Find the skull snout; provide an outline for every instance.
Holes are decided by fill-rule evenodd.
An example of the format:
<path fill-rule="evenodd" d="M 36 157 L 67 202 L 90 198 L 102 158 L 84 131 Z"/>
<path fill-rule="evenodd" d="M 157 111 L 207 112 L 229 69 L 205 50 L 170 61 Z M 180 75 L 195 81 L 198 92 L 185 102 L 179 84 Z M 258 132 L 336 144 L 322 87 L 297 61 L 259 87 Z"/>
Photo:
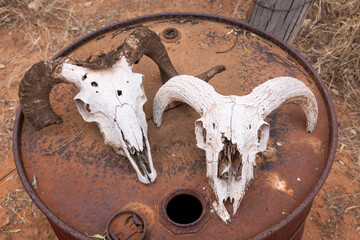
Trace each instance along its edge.
<path fill-rule="evenodd" d="M 123 151 L 130 161 L 132 165 L 137 173 L 139 177 L 140 181 L 147 183 L 155 181 L 156 173 L 152 161 L 149 144 L 147 137 L 147 130 L 146 126 L 142 123 L 147 121 L 145 119 L 141 119 L 141 117 L 145 118 L 145 116 L 138 116 L 131 106 L 127 105 L 125 105 L 116 108 L 116 124 L 121 133 L 124 144 L 122 145 Z M 127 119 L 123 119 L 125 115 Z"/>

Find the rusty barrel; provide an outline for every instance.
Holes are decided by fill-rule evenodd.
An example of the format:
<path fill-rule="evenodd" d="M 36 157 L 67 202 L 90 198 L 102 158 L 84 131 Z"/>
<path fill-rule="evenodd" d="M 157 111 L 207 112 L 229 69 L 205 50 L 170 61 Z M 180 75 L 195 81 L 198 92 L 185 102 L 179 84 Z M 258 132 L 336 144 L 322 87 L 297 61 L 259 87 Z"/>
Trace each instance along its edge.
<path fill-rule="evenodd" d="M 134 215 L 116 217 L 117 221 L 132 221 L 138 228 L 139 219 L 146 219 L 146 239 L 301 239 L 305 220 L 314 199 L 329 173 L 335 155 L 337 136 L 337 124 L 333 105 L 326 87 L 312 67 L 290 46 L 274 37 L 244 23 L 223 17 L 201 14 L 170 13 L 147 16 L 124 21 L 102 28 L 71 44 L 53 58 L 68 56 L 84 59 L 91 55 L 107 51 L 120 45 L 133 29 L 140 25 L 145 25 L 159 34 L 177 71 L 181 74 L 196 75 L 220 64 L 226 65 L 227 70 L 211 79 L 209 83 L 222 95 L 244 95 L 250 93 L 254 87 L 272 78 L 286 76 L 298 78 L 310 88 L 316 97 L 319 107 L 318 125 L 313 133 L 305 132 L 305 117 L 298 105 L 284 104 L 266 118 L 271 128 L 268 146 L 275 148 L 276 152 L 272 157 L 259 161 L 254 174 L 254 178 L 244 197 L 236 214 L 231 216 L 231 222 L 227 225 L 218 218 L 210 204 L 216 199 L 206 177 L 205 152 L 195 146 L 194 121 L 200 117 L 193 109 L 186 105 L 172 109 L 164 114 L 164 125 L 157 129 L 151 120 L 153 99 L 161 84 L 158 68 L 151 60 L 145 57 L 132 70 L 143 74 L 143 84 L 148 100 L 144 107 L 149 126 L 148 133 L 154 163 L 158 176 L 155 182 L 147 185 L 141 183 L 128 160 L 115 154 L 105 143 L 96 124 L 83 121 L 75 106 L 73 99 L 78 90 L 69 84 L 60 84 L 53 89 L 50 99 L 55 112 L 65 120 L 62 124 L 51 126 L 37 132 L 24 118 L 19 107 L 14 129 L 14 155 L 19 175 L 30 197 L 46 216 L 59 239 L 90 239 L 92 235 L 103 234 L 107 226 L 111 228 L 119 223 L 109 223 L 110 218 L 120 212 L 134 211 Z M 31 183 L 35 177 L 37 181 L 36 189 Z M 229 210 L 230 203 L 225 203 Z"/>

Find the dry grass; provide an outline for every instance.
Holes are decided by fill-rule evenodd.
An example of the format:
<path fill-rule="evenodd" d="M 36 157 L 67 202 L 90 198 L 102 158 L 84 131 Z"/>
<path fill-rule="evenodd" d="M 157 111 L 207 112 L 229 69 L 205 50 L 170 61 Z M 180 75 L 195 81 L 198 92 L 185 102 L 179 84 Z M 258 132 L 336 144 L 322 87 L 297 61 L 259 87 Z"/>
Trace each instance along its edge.
<path fill-rule="evenodd" d="M 349 101 L 354 109 L 360 110 L 359 99 L 360 101 L 360 31 L 360 0 L 317 0 L 312 7 L 308 15 L 300 34 L 297 39 L 296 46 L 307 59 L 311 63 L 328 85 L 329 89 L 336 89 L 331 92 L 336 95 L 342 95 L 345 99 L 345 101 Z"/>
<path fill-rule="evenodd" d="M 16 40 L 15 47 L 21 46 L 21 51 L 17 52 L 13 58 L 2 60 L 11 67 L 15 67 L 6 82 L 0 82 L 0 91 L 4 88 L 9 88 L 11 83 L 17 83 L 22 76 L 24 70 L 39 60 L 49 58 L 76 39 L 96 29 L 113 21 L 118 16 L 122 14 L 122 10 L 108 10 L 105 15 L 98 15 L 93 12 L 80 18 L 76 15 L 76 11 L 79 6 L 76 2 L 68 0 L 0 0 L 0 27 L 1 31 L 7 32 L 11 35 L 21 34 L 22 38 Z M 4 48 L 9 47 L 7 43 L 2 43 L 0 46 Z"/>
<path fill-rule="evenodd" d="M 23 223 L 27 223 L 30 221 L 29 220 L 22 216 L 25 215 L 24 211 L 29 211 L 31 216 L 36 218 L 39 214 L 39 213 L 35 205 L 24 190 L 22 189 L 16 189 L 16 190 L 10 193 L 6 196 L 4 198 L 1 204 L 1 207 L 6 208 L 9 214 L 9 221 L 11 222 L 15 225 Z"/>
<path fill-rule="evenodd" d="M 346 225 L 360 234 L 360 200 L 359 196 L 360 186 L 360 140 L 359 136 L 360 132 L 360 0 L 317 0 L 312 7 L 304 23 L 304 25 L 295 43 L 295 45 L 301 53 L 313 66 L 318 72 L 327 85 L 338 107 L 337 110 L 339 129 L 337 161 L 347 169 L 346 174 L 349 180 L 349 184 L 353 184 L 357 187 L 353 193 L 343 194 L 347 191 L 340 185 L 327 188 L 325 202 L 329 211 L 329 217 L 325 223 L 320 224 L 319 228 L 322 236 L 328 238 L 341 237 L 342 231 L 340 226 Z M 349 159 L 346 165 L 339 157 L 341 155 L 343 159 Z"/>

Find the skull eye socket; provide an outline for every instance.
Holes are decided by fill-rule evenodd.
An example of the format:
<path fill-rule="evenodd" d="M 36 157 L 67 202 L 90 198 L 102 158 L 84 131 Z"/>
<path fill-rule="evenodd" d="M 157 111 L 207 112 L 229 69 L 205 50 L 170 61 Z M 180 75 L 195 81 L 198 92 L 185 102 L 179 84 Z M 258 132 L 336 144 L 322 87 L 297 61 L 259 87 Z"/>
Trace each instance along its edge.
<path fill-rule="evenodd" d="M 91 121 L 93 119 L 94 115 L 95 114 L 91 112 L 91 106 L 87 103 L 76 97 L 75 102 L 79 112 L 85 121 Z"/>
<path fill-rule="evenodd" d="M 88 113 L 91 113 L 90 105 L 88 104 L 87 105 L 86 103 L 85 108 Z"/>
<path fill-rule="evenodd" d="M 265 151 L 266 149 L 267 142 L 269 137 L 269 130 L 270 128 L 268 124 L 267 123 L 263 123 L 258 130 L 258 138 L 259 150 L 261 151 Z"/>
<path fill-rule="evenodd" d="M 198 147 L 202 149 L 205 149 L 206 145 L 207 132 L 205 128 L 203 126 L 203 122 L 200 120 L 199 120 L 195 122 L 195 132 L 197 144 Z"/>

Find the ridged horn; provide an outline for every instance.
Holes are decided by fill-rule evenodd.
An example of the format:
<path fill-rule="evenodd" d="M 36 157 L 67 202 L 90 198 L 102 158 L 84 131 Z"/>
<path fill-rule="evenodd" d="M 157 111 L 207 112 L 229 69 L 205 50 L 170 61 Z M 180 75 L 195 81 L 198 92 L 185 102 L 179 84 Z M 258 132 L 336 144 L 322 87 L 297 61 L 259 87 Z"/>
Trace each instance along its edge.
<path fill-rule="evenodd" d="M 192 107 L 201 115 L 213 105 L 215 104 L 221 96 L 215 91 L 213 87 L 204 81 L 200 79 L 193 76 L 184 75 L 180 75 L 172 78 L 165 84 L 159 89 L 154 99 L 153 108 L 153 116 L 154 122 L 157 127 L 160 127 L 162 123 L 162 116 L 165 109 L 167 105 L 174 101 L 178 101 L 183 102 L 188 104 Z"/>
<path fill-rule="evenodd" d="M 25 74 L 20 84 L 19 89 L 19 94 L 20 102 L 22 107 L 22 111 L 29 122 L 33 125 L 36 130 L 39 130 L 46 126 L 54 124 L 58 124 L 62 122 L 62 118 L 55 114 L 50 105 L 49 98 L 50 92 L 54 85 L 65 82 L 65 79 L 61 78 L 55 76 L 54 72 L 58 66 L 63 63 L 60 61 L 44 60 L 46 61 L 41 61 L 33 65 Z"/>
<path fill-rule="evenodd" d="M 108 68 L 112 66 L 124 55 L 130 67 L 139 61 L 143 55 L 145 55 L 152 59 L 159 67 L 161 75 L 162 80 L 164 83 L 169 79 L 174 76 L 179 75 L 172 64 L 168 56 L 167 52 L 158 35 L 146 27 L 139 27 L 132 32 L 125 40 L 123 44 L 119 46 L 116 50 L 113 50 L 105 54 L 101 54 L 91 61 L 91 58 L 84 62 L 80 61 L 75 61 L 75 65 L 82 66 L 87 68 L 96 69 L 103 69 Z"/>
<path fill-rule="evenodd" d="M 258 110 L 262 117 L 264 118 L 268 115 L 274 110 L 284 103 L 291 103 L 298 104 L 306 115 L 307 122 L 306 123 L 306 130 L 311 133 L 315 128 L 317 123 L 318 113 L 318 107 L 316 99 L 314 95 L 308 87 L 304 83 L 297 79 L 289 77 L 279 77 L 270 80 L 260 85 L 253 90 L 251 94 L 252 99 L 256 99 L 256 102 L 253 103 Z"/>

